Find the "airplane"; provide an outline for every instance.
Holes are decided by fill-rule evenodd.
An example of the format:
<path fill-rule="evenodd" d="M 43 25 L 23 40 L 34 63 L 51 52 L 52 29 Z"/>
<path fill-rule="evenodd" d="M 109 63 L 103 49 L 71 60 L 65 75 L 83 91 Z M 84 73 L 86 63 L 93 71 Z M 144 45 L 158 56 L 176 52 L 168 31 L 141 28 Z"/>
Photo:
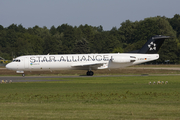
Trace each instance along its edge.
<path fill-rule="evenodd" d="M 87 70 L 86 76 L 93 76 L 94 72 L 91 70 L 104 69 L 123 68 L 125 67 L 143 63 L 151 61 L 156 60 L 159 58 L 159 54 L 157 54 L 158 51 L 163 43 L 165 39 L 169 39 L 174 37 L 169 36 L 157 35 L 152 37 L 143 45 L 143 47 L 139 50 L 133 51 L 126 53 L 117 53 L 87 54 L 72 54 L 46 55 L 29 55 L 21 56 L 16 58 L 11 62 L 6 65 L 7 69 L 16 71 L 16 73 L 22 73 L 23 78 L 25 75 L 25 71 L 44 71 L 65 70 L 70 70 L 68 69 L 75 70 Z"/>

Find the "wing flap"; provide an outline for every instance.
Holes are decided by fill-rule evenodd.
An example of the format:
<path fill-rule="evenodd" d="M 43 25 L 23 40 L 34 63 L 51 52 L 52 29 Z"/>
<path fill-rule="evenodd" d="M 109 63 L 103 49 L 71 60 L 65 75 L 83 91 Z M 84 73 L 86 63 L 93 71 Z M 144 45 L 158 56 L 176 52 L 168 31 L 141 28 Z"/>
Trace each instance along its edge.
<path fill-rule="evenodd" d="M 93 67 L 94 66 L 101 66 L 105 63 L 79 63 L 71 65 L 73 67 L 78 67 L 89 66 Z"/>

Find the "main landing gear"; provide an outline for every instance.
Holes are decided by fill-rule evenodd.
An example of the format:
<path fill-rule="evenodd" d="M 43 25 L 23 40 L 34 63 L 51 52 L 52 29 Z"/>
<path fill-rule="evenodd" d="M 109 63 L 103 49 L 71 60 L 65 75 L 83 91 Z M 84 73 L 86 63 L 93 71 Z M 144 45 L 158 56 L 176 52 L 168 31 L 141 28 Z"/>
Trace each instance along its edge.
<path fill-rule="evenodd" d="M 86 75 L 87 73 L 87 76 L 93 76 L 94 72 L 92 71 L 87 71 Z"/>

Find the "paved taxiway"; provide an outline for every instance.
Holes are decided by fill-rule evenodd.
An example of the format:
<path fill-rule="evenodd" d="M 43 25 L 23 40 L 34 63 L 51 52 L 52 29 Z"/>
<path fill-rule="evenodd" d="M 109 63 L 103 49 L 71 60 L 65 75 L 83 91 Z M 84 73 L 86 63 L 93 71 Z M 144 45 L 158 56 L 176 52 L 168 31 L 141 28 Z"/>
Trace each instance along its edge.
<path fill-rule="evenodd" d="M 178 67 L 130 67 L 126 69 L 148 69 L 161 70 L 180 70 L 180 68 Z"/>
<path fill-rule="evenodd" d="M 130 76 L 160 76 L 175 75 L 175 74 L 159 74 L 157 75 L 158 74 L 151 75 L 145 74 L 141 74 L 143 75 L 103 75 L 87 76 L 24 76 L 26 77 L 18 76 L 0 76 L 0 83 L 2 79 L 3 80 L 12 80 L 12 82 L 39 82 L 54 81 L 66 81 L 62 79 L 65 78 L 76 78 L 80 77 L 78 78 L 83 77 L 115 77 Z M 178 67 L 175 68 L 175 67 L 149 67 L 131 67 L 127 69 L 154 69 L 169 70 L 180 70 L 180 68 Z M 1 70 L 5 70 L 7 68 L 0 68 Z M 55 80 L 54 78 L 59 78 L 59 80 Z M 180 74 L 176 74 L 177 75 L 180 75 Z"/>
<path fill-rule="evenodd" d="M 65 78 L 73 78 L 88 77 L 108 77 L 115 76 L 113 75 L 105 76 L 101 75 L 103 76 L 24 76 L 26 77 L 18 76 L 0 76 L 0 81 L 3 80 L 9 80 L 7 81 L 12 80 L 12 82 L 39 82 L 54 81 L 66 81 L 62 79 Z M 54 78 L 59 78 L 59 80 L 54 80 Z M 114 75 L 116 76 L 121 76 L 123 75 Z"/>
<path fill-rule="evenodd" d="M 122 77 L 127 76 L 125 77 L 138 76 L 173 76 L 175 75 L 180 76 L 180 74 L 159 74 L 153 75 L 144 74 L 140 75 L 107 75 L 91 76 L 24 76 L 26 77 L 18 76 L 0 76 L 0 81 L 3 80 L 12 80 L 12 82 L 39 82 L 54 81 L 66 81 L 68 80 L 63 80 L 63 78 L 74 78 L 89 77 L 93 77 L 91 78 L 96 77 Z M 54 78 L 59 78 L 59 80 L 54 80 Z"/>
<path fill-rule="evenodd" d="M 24 76 L 26 77 L 18 76 L 0 76 L 0 80 L 9 80 L 7 81 L 12 80 L 12 82 L 38 82 L 53 81 L 65 81 L 63 80 L 55 80 L 51 78 L 67 78 L 68 76 L 61 77 L 57 76 Z"/>

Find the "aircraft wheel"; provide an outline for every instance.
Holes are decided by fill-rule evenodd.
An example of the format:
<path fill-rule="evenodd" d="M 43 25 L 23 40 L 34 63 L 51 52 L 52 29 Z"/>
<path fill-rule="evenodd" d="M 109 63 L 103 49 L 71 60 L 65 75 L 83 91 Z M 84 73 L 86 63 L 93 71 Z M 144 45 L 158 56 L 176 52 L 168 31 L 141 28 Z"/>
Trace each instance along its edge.
<path fill-rule="evenodd" d="M 87 71 L 86 75 L 87 73 L 87 76 L 93 76 L 94 72 L 92 71 Z"/>
<path fill-rule="evenodd" d="M 93 76 L 94 72 L 92 71 L 90 71 L 90 76 Z"/>
<path fill-rule="evenodd" d="M 89 76 L 89 71 L 87 71 L 86 75 Z"/>

